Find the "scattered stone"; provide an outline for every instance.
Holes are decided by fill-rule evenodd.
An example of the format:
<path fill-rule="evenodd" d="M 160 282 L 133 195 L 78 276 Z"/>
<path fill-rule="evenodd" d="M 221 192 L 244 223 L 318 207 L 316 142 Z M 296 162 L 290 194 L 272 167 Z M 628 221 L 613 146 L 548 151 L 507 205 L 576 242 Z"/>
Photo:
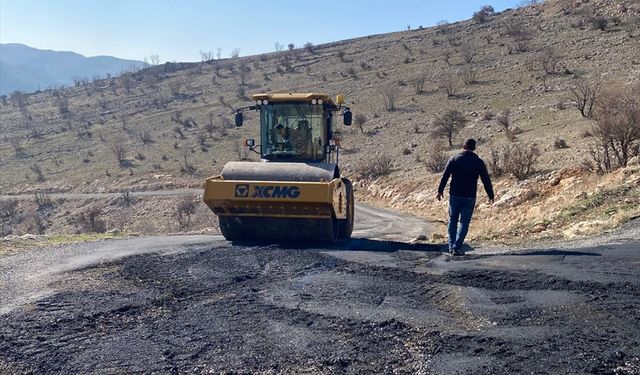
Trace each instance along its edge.
<path fill-rule="evenodd" d="M 560 183 L 561 179 L 561 178 L 557 176 L 552 178 L 549 181 L 549 185 L 552 186 L 556 186 Z"/>
<path fill-rule="evenodd" d="M 420 234 L 411 241 L 412 243 L 425 241 L 427 240 L 427 236 L 423 234 Z"/>
<path fill-rule="evenodd" d="M 441 234 L 437 233 L 433 233 L 431 236 L 431 241 L 440 241 L 445 239 L 445 236 Z"/>
<path fill-rule="evenodd" d="M 107 234 L 117 235 L 118 234 L 121 232 L 118 228 L 113 228 L 108 231 L 107 230 Z"/>

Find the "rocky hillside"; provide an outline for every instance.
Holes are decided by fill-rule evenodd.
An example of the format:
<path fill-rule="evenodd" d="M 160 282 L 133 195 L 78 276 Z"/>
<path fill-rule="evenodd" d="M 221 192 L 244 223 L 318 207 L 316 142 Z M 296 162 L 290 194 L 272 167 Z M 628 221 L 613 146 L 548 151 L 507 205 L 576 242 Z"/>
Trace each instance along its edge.
<path fill-rule="evenodd" d="M 358 181 L 360 199 L 375 203 L 389 203 L 376 186 L 390 191 L 416 194 L 433 190 L 443 161 L 458 149 L 462 139 L 472 136 L 479 140 L 478 152 L 488 161 L 504 198 L 531 180 L 544 180 L 573 171 L 584 179 L 598 180 L 593 154 L 600 143 L 594 115 L 576 108 L 583 88 L 598 88 L 597 93 L 626 92 L 631 99 L 640 76 L 640 7 L 633 1 L 554 1 L 495 14 L 487 9 L 465 22 L 360 38 L 316 46 L 311 45 L 262 55 L 209 61 L 196 64 L 167 63 L 107 80 L 99 80 L 63 90 L 51 90 L 9 98 L 0 107 L 3 141 L 0 145 L 1 190 L 6 194 L 42 191 L 57 192 L 85 192 L 143 190 L 199 186 L 204 177 L 217 173 L 228 160 L 257 159 L 240 146 L 243 138 L 257 136 L 256 118 L 248 115 L 245 128 L 232 129 L 232 108 L 247 105 L 249 93 L 271 91 L 319 91 L 331 94 L 344 93 L 357 119 L 353 128 L 341 128 L 343 170 Z M 396 202 L 395 207 L 414 211 L 435 220 L 445 220 L 443 208 L 427 196 L 421 204 Z M 164 221 L 147 231 L 166 231 L 173 218 L 167 205 L 162 205 Z M 631 183 L 631 188 L 614 196 L 617 201 L 638 198 L 638 185 Z M 525 218 L 530 225 L 551 220 L 542 213 Z M 583 211 L 557 225 L 567 227 L 581 221 Z M 495 207 L 497 217 L 515 208 L 511 204 Z M 146 216 L 136 213 L 130 223 L 117 224 L 124 230 Z M 525 225 L 511 220 L 505 233 L 521 233 L 508 229 Z M 445 129 L 455 118 L 450 145 Z M 520 168 L 506 165 L 519 154 Z M 57 226 L 55 231 L 72 231 L 72 224 Z M 476 235 L 490 239 L 501 234 L 484 232 Z M 635 151 L 635 139 L 629 147 L 629 160 Z M 635 210 L 619 207 L 633 217 Z M 576 202 L 557 203 L 566 208 Z M 5 224 L 5 234 L 14 232 Z M 55 214 L 45 220 L 57 220 Z"/>

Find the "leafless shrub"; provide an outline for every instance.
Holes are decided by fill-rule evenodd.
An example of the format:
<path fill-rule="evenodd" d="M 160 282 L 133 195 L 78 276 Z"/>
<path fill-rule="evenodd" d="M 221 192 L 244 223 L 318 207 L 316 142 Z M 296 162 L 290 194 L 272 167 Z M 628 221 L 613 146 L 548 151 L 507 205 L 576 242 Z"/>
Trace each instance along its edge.
<path fill-rule="evenodd" d="M 574 100 L 574 104 L 576 108 L 580 111 L 583 117 L 587 118 L 591 118 L 593 113 L 593 108 L 596 101 L 598 95 L 599 87 L 597 84 L 592 84 L 585 79 L 581 79 L 574 88 L 571 89 L 572 96 Z"/>
<path fill-rule="evenodd" d="M 510 117 L 511 113 L 510 114 L 510 109 L 505 109 L 505 110 L 498 114 L 495 118 L 497 123 L 506 131 L 511 127 L 511 121 Z"/>
<path fill-rule="evenodd" d="M 346 74 L 350 76 L 352 78 L 357 78 L 357 72 L 355 68 L 356 67 L 350 66 L 346 68 Z"/>
<path fill-rule="evenodd" d="M 240 50 L 239 48 L 234 48 L 231 52 L 230 54 L 230 58 L 235 59 L 237 59 L 240 55 Z"/>
<path fill-rule="evenodd" d="M 384 106 L 387 111 L 394 111 L 396 108 L 396 102 L 398 98 L 399 92 L 398 87 L 391 85 L 384 87 L 381 91 L 383 98 L 384 102 Z"/>
<path fill-rule="evenodd" d="M 509 144 L 500 149 L 492 149 L 490 167 L 491 171 L 494 176 L 511 175 L 519 180 L 523 180 L 530 176 L 534 171 L 534 166 L 537 162 L 541 153 L 537 145 Z"/>
<path fill-rule="evenodd" d="M 475 69 L 472 68 L 474 67 L 468 66 L 463 70 L 462 74 L 462 78 L 465 84 L 467 85 L 471 85 L 477 83 L 477 73 Z"/>
<path fill-rule="evenodd" d="M 191 227 L 191 217 L 195 212 L 197 207 L 196 202 L 196 197 L 189 195 L 180 199 L 177 204 L 174 211 L 174 216 L 178 223 L 180 229 L 185 229 Z"/>
<path fill-rule="evenodd" d="M 427 82 L 427 78 L 426 74 L 419 74 L 413 81 L 413 85 L 416 94 L 423 94 L 425 91 L 425 87 Z"/>
<path fill-rule="evenodd" d="M 484 121 L 489 121 L 493 120 L 495 116 L 493 112 L 489 110 L 486 111 L 481 114 L 481 119 Z"/>
<path fill-rule="evenodd" d="M 30 166 L 31 171 L 36 175 L 36 181 L 39 182 L 44 182 L 45 180 L 45 178 L 41 168 L 38 164 L 32 164 L 34 165 Z"/>
<path fill-rule="evenodd" d="M 564 149 L 569 147 L 567 143 L 564 139 L 559 138 L 555 138 L 554 143 L 554 148 L 559 149 Z"/>
<path fill-rule="evenodd" d="M 379 154 L 365 161 L 357 167 L 357 172 L 361 178 L 366 179 L 373 179 L 382 176 L 387 175 L 391 172 L 393 165 L 393 160 L 390 155 L 384 154 Z"/>
<path fill-rule="evenodd" d="M 183 83 L 179 80 L 174 80 L 170 82 L 169 81 L 168 85 L 170 92 L 173 97 L 179 96 L 181 93 L 181 89 L 183 85 Z"/>
<path fill-rule="evenodd" d="M 53 203 L 49 195 L 45 193 L 40 192 L 36 192 L 34 195 L 34 202 L 36 203 L 38 210 L 43 210 L 49 208 L 53 206 Z"/>
<path fill-rule="evenodd" d="M 596 16 L 589 19 L 589 22 L 594 30 L 599 30 L 604 31 L 608 28 L 609 21 L 607 18 L 600 16 Z"/>
<path fill-rule="evenodd" d="M 146 144 L 150 144 L 153 143 L 153 138 L 151 132 L 148 130 L 143 130 L 138 133 L 138 136 L 141 142 L 146 145 Z"/>
<path fill-rule="evenodd" d="M 337 53 L 337 55 L 341 62 L 346 63 L 348 63 L 353 62 L 347 58 L 344 50 L 339 50 Z"/>
<path fill-rule="evenodd" d="M 199 145 L 204 148 L 208 147 L 207 141 L 208 137 L 206 132 L 201 132 L 197 134 L 196 138 L 198 142 Z"/>
<path fill-rule="evenodd" d="M 444 90 L 447 95 L 447 98 L 452 98 L 457 96 L 458 82 L 458 78 L 451 72 L 444 75 L 440 81 L 440 87 Z"/>
<path fill-rule="evenodd" d="M 240 80 L 236 82 L 241 86 L 245 86 L 247 81 L 250 77 L 251 73 L 251 68 L 243 63 L 241 63 L 238 70 L 237 75 L 239 79 Z"/>
<path fill-rule="evenodd" d="M 173 129 L 174 133 L 181 139 L 185 139 L 186 138 L 181 127 L 179 126 L 175 126 Z"/>
<path fill-rule="evenodd" d="M 435 173 L 443 171 L 447 163 L 448 159 L 444 145 L 440 141 L 434 140 L 429 144 L 428 149 L 426 156 L 424 160 L 425 165 L 428 170 Z"/>
<path fill-rule="evenodd" d="M 24 153 L 24 149 L 22 146 L 22 142 L 20 137 L 16 136 L 5 136 L 5 141 L 9 143 L 13 149 L 16 156 L 22 156 Z"/>
<path fill-rule="evenodd" d="M 47 222 L 40 216 L 38 212 L 31 211 L 27 213 L 21 218 L 21 222 L 18 227 L 18 231 L 21 232 L 33 234 L 37 234 L 41 235 L 45 233 L 47 226 Z"/>
<path fill-rule="evenodd" d="M 8 199 L 0 199 L 0 218 L 9 218 L 15 215 L 16 215 L 18 204 L 18 200 L 14 198 L 10 198 Z"/>
<path fill-rule="evenodd" d="M 94 205 L 86 208 L 79 212 L 75 214 L 71 217 L 71 221 L 76 227 L 77 233 L 87 233 L 91 232 L 100 233 L 104 233 L 106 230 L 106 225 L 105 221 L 101 219 L 102 211 L 101 207 Z"/>
<path fill-rule="evenodd" d="M 71 114 L 71 112 L 69 108 L 69 99 L 63 96 L 59 96 L 59 97 L 54 98 L 54 106 L 56 106 L 60 114 L 63 118 L 68 118 Z"/>
<path fill-rule="evenodd" d="M 244 86 L 239 86 L 236 90 L 236 94 L 239 99 L 245 100 L 247 99 L 246 90 Z"/>
<path fill-rule="evenodd" d="M 461 54 L 465 63 L 469 64 L 473 61 L 476 56 L 478 52 L 478 46 L 472 43 L 466 43 L 462 48 Z"/>
<path fill-rule="evenodd" d="M 121 196 L 117 199 L 116 203 L 121 207 L 129 207 L 133 205 L 135 203 L 136 199 L 129 191 L 126 191 L 121 194 Z"/>
<path fill-rule="evenodd" d="M 445 137 L 448 141 L 449 146 L 453 146 L 453 137 L 465 126 L 468 121 L 463 114 L 456 110 L 449 110 L 444 114 L 435 118 L 433 122 L 432 136 L 437 137 Z"/>
<path fill-rule="evenodd" d="M 360 129 L 361 133 L 364 133 L 364 125 L 367 121 L 368 119 L 365 114 L 359 113 L 354 116 L 354 125 L 355 125 Z"/>

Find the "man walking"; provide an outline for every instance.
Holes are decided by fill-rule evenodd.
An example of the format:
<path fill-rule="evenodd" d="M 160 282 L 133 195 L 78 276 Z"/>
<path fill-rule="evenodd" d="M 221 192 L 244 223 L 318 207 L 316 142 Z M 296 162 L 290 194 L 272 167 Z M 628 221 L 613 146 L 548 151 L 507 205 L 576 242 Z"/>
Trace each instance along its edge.
<path fill-rule="evenodd" d="M 443 198 L 444 190 L 450 176 L 451 178 L 449 204 L 449 219 L 448 226 L 449 252 L 455 256 L 464 255 L 462 248 L 463 243 L 468 231 L 475 205 L 476 198 L 478 177 L 480 176 L 491 205 L 494 201 L 494 194 L 490 178 L 485 164 L 481 158 L 475 154 L 476 143 L 475 139 L 467 139 L 464 144 L 462 152 L 450 158 L 447 164 L 438 188 L 437 198 L 439 201 Z"/>

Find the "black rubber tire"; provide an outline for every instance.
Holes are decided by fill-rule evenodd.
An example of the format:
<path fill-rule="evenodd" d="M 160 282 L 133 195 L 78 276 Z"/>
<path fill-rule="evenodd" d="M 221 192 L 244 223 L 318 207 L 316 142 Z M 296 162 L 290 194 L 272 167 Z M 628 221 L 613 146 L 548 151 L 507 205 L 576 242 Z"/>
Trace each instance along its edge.
<path fill-rule="evenodd" d="M 338 239 L 350 239 L 353 231 L 354 223 L 354 195 L 353 186 L 350 180 L 343 178 L 342 180 L 346 189 L 347 219 L 337 220 L 339 228 L 339 232 Z"/>

